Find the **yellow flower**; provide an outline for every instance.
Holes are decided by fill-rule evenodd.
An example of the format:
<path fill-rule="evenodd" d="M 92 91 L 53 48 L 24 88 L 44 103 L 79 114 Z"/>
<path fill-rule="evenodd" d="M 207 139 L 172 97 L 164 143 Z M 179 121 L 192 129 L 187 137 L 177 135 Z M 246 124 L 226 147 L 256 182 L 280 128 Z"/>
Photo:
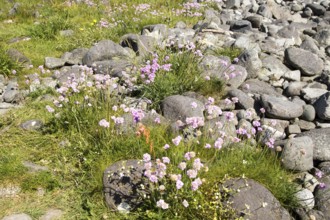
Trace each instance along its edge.
<path fill-rule="evenodd" d="M 83 28 L 79 28 L 80 31 L 83 31 L 85 29 Z"/>
<path fill-rule="evenodd" d="M 93 19 L 93 23 L 97 23 L 97 20 L 95 19 Z"/>

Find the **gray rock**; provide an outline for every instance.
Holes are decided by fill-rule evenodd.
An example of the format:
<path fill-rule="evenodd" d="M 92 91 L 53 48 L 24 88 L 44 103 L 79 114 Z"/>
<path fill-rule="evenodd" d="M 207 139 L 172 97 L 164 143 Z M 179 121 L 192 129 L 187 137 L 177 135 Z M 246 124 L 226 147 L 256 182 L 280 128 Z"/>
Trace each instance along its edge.
<path fill-rule="evenodd" d="M 256 15 L 251 15 L 253 16 L 249 16 L 244 19 L 247 20 L 251 23 L 253 29 L 254 28 L 260 28 L 260 27 L 262 23 L 262 16 Z"/>
<path fill-rule="evenodd" d="M 182 21 L 180 21 L 176 23 L 175 28 L 179 28 L 183 29 L 187 27 L 186 23 Z"/>
<path fill-rule="evenodd" d="M 93 63 L 97 61 L 110 60 L 119 60 L 124 59 L 128 60 L 134 58 L 136 54 L 132 51 L 124 48 L 110 40 L 105 40 L 98 42 L 95 46 L 91 47 L 83 58 L 83 64 L 88 66 L 92 66 Z"/>
<path fill-rule="evenodd" d="M 19 103 L 23 100 L 23 96 L 21 92 L 19 90 L 15 89 L 10 89 L 8 86 L 3 94 L 3 98 L 4 102 L 11 103 Z"/>
<path fill-rule="evenodd" d="M 21 188 L 19 186 L 11 185 L 10 186 L 2 187 L 0 187 L 0 198 L 15 197 L 21 192 Z"/>
<path fill-rule="evenodd" d="M 19 213 L 21 214 L 14 214 L 6 216 L 1 220 L 32 220 L 32 218 L 28 215 L 24 213 Z"/>
<path fill-rule="evenodd" d="M 246 20 L 235 20 L 237 21 L 232 21 L 230 25 L 230 30 L 234 32 L 244 32 L 251 31 L 252 29 L 252 27 L 251 22 L 250 22 Z"/>
<path fill-rule="evenodd" d="M 288 140 L 286 144 L 284 146 L 281 156 L 281 160 L 285 168 L 292 170 L 299 171 L 307 171 L 313 168 L 313 151 L 315 144 L 314 146 L 313 140 L 309 137 L 296 137 L 298 138 L 293 138 Z"/>
<path fill-rule="evenodd" d="M 270 55 L 272 56 L 267 56 L 266 58 L 262 59 L 263 68 L 265 68 L 270 72 L 274 79 L 278 80 L 286 73 L 290 71 L 282 62 L 282 61 L 278 59 L 274 56 Z"/>
<path fill-rule="evenodd" d="M 313 155 L 314 160 L 325 161 L 326 161 L 330 160 L 330 150 L 329 146 L 330 140 L 330 128 L 323 128 L 319 129 L 315 129 L 297 134 L 296 137 L 308 136 L 309 137 L 313 140 L 314 144 L 314 157 Z"/>
<path fill-rule="evenodd" d="M 60 220 L 62 218 L 63 212 L 62 210 L 58 209 L 49 209 L 51 210 L 47 210 L 47 212 L 38 219 L 40 220 Z"/>
<path fill-rule="evenodd" d="M 285 94 L 289 97 L 294 96 L 299 96 L 301 94 L 301 90 L 308 84 L 306 82 L 302 82 L 299 81 L 295 82 L 291 82 L 285 90 Z"/>
<path fill-rule="evenodd" d="M 250 79 L 246 81 L 240 86 L 240 88 L 243 92 L 252 94 L 257 95 L 255 94 L 260 95 L 265 94 L 278 97 L 282 97 L 282 95 L 277 92 L 272 86 L 267 83 L 264 82 L 256 79 Z"/>
<path fill-rule="evenodd" d="M 17 2 L 18 3 L 15 3 L 11 9 L 9 11 L 9 15 L 12 16 L 16 15 L 18 11 L 21 6 L 21 4 Z"/>
<path fill-rule="evenodd" d="M 321 54 L 321 52 L 318 46 L 317 45 L 315 40 L 309 37 L 306 37 L 305 39 L 300 46 L 300 48 L 311 52 L 320 56 Z"/>
<path fill-rule="evenodd" d="M 330 162 L 328 161 L 324 162 L 321 162 L 318 166 L 318 168 L 321 169 L 319 170 L 323 172 L 323 174 L 329 176 L 330 172 Z"/>
<path fill-rule="evenodd" d="M 241 108 L 246 109 L 253 108 L 255 103 L 254 99 L 249 96 L 244 92 L 238 89 L 233 89 L 228 91 L 228 95 L 232 97 L 236 97 L 238 98 L 238 102 L 237 105 Z"/>
<path fill-rule="evenodd" d="M 226 85 L 229 87 L 234 88 L 238 88 L 246 79 L 248 74 L 245 68 L 239 65 L 232 64 L 228 69 L 225 74 L 229 77 L 229 80 L 227 80 Z M 225 79 L 224 75 L 223 77 L 222 75 L 223 79 Z M 232 67 L 232 71 L 231 69 Z"/>
<path fill-rule="evenodd" d="M 123 160 L 115 163 L 110 166 L 104 171 L 103 178 L 103 183 L 106 203 L 109 208 L 113 210 L 118 211 L 128 212 L 140 205 L 143 201 L 143 195 L 147 196 L 149 194 L 147 188 L 148 183 L 144 177 L 144 162 L 140 160 Z"/>
<path fill-rule="evenodd" d="M 303 119 L 307 121 L 313 121 L 315 119 L 316 113 L 315 108 L 311 105 L 306 105 L 304 106 L 303 107 L 303 113 L 301 117 Z"/>
<path fill-rule="evenodd" d="M 49 170 L 48 167 L 38 165 L 29 161 L 23 161 L 23 166 L 27 168 L 30 172 L 34 172 L 47 171 Z"/>
<path fill-rule="evenodd" d="M 46 57 L 45 60 L 45 64 L 44 64 L 46 68 L 51 69 L 59 68 L 64 66 L 66 61 L 64 59 L 51 57 Z"/>
<path fill-rule="evenodd" d="M 148 25 L 144 27 L 143 27 L 142 31 L 142 35 L 149 36 L 150 36 L 156 39 L 157 42 L 160 43 L 165 39 L 168 38 L 169 33 L 169 29 L 167 25 L 161 24 L 157 24 L 155 25 Z M 183 29 L 182 27 L 181 29 Z"/>
<path fill-rule="evenodd" d="M 323 61 L 314 54 L 308 51 L 301 49 L 292 47 L 285 50 L 285 61 L 291 66 L 300 70 L 303 75 L 310 76 L 322 74 L 321 73 L 324 67 L 323 62 Z"/>
<path fill-rule="evenodd" d="M 80 65 L 82 64 L 82 60 L 84 56 L 85 56 L 88 51 L 88 49 L 86 48 L 78 48 L 68 52 L 64 53 L 61 58 L 61 59 L 65 60 L 66 63 L 70 65 Z"/>
<path fill-rule="evenodd" d="M 314 208 L 315 202 L 313 193 L 310 190 L 306 189 L 302 189 L 295 193 L 295 196 L 299 204 L 303 207 L 310 210 Z"/>
<path fill-rule="evenodd" d="M 307 4 L 306 7 L 310 8 L 312 10 L 313 14 L 317 16 L 321 16 L 324 15 L 324 14 L 326 10 L 324 7 L 319 4 Z"/>
<path fill-rule="evenodd" d="M 279 220 L 277 219 L 286 220 L 290 220 L 291 217 L 287 210 L 284 209 L 279 202 L 271 193 L 269 190 L 260 184 L 253 180 L 247 179 L 230 179 L 225 182 L 221 187 L 229 189 L 229 195 L 228 201 L 232 202 L 231 207 L 235 209 L 238 216 L 244 216 L 250 219 L 267 220 Z M 248 205 L 249 209 L 246 209 Z"/>
<path fill-rule="evenodd" d="M 226 8 L 229 9 L 238 9 L 240 7 L 241 1 L 242 0 L 230 0 L 226 1 Z"/>
<path fill-rule="evenodd" d="M 67 37 L 72 36 L 74 33 L 74 31 L 69 29 L 70 30 L 61 30 L 59 33 L 60 36 Z"/>
<path fill-rule="evenodd" d="M 166 98 L 162 101 L 161 106 L 161 107 L 164 117 L 168 119 L 173 121 L 180 120 L 185 123 L 186 118 L 191 117 L 202 117 L 204 118 L 203 112 L 205 108 L 204 109 L 204 104 L 197 100 L 189 97 L 178 95 L 174 95 Z M 192 108 L 191 103 L 193 103 L 194 101 L 197 105 L 198 106 L 196 108 Z"/>
<path fill-rule="evenodd" d="M 288 72 L 284 73 L 283 78 L 291 81 L 300 81 L 301 79 L 301 72 L 299 70 L 296 70 L 292 71 L 286 71 Z"/>
<path fill-rule="evenodd" d="M 301 133 L 301 130 L 299 126 L 300 125 L 294 124 L 290 125 L 289 125 L 287 129 L 287 133 L 289 137 L 290 134 L 296 134 Z"/>
<path fill-rule="evenodd" d="M 30 120 L 23 122 L 20 126 L 22 129 L 27 130 L 38 130 L 42 128 L 43 126 L 43 122 L 37 119 L 33 119 L 31 120 Z"/>
<path fill-rule="evenodd" d="M 261 98 L 261 103 L 264 108 L 265 108 L 267 116 L 282 119 L 292 119 L 300 117 L 303 113 L 303 109 L 301 105 L 298 105 L 292 102 L 280 97 L 271 96 L 267 95 L 262 95 Z"/>
<path fill-rule="evenodd" d="M 95 74 L 109 75 L 113 77 L 122 77 L 123 74 L 122 73 L 123 71 L 127 73 L 129 72 L 133 65 L 133 64 L 126 60 L 105 60 L 103 61 L 98 61 L 94 62 L 94 66 L 93 69 Z"/>
<path fill-rule="evenodd" d="M 290 25 L 289 25 L 284 27 L 277 32 L 278 36 L 285 38 L 294 39 L 294 41 L 296 45 L 300 45 L 302 42 L 302 40 L 300 38 L 300 34 L 297 29 L 294 26 Z"/>
<path fill-rule="evenodd" d="M 307 121 L 303 120 L 299 120 L 296 122 L 294 123 L 297 124 L 300 128 L 302 131 L 306 131 L 311 130 L 316 128 L 316 125 L 312 122 Z"/>
<path fill-rule="evenodd" d="M 313 12 L 311 8 L 307 7 L 308 8 L 305 8 L 302 14 L 302 17 L 308 18 L 312 16 L 313 14 Z"/>
<path fill-rule="evenodd" d="M 325 45 L 327 45 L 325 46 L 330 45 L 330 30 L 328 29 L 323 29 L 319 31 L 318 31 L 315 36 L 315 40 L 317 40 L 319 44 Z"/>
<path fill-rule="evenodd" d="M 330 217 L 330 199 L 329 201 L 330 193 L 330 178 L 329 176 L 325 176 L 318 181 L 325 184 L 325 187 L 321 188 L 319 184 L 318 188 L 317 186 L 314 193 L 315 199 L 315 209 L 321 211 L 324 215 L 325 219 L 329 219 Z"/>
<path fill-rule="evenodd" d="M 311 88 L 308 87 L 301 90 L 301 94 L 304 100 L 309 103 L 313 103 L 317 100 L 323 95 L 327 93 L 328 91 L 327 89 Z"/>
<path fill-rule="evenodd" d="M 326 47 L 325 50 L 326 55 L 330 57 L 330 45 Z"/>
<path fill-rule="evenodd" d="M 319 183 L 317 179 L 312 175 L 306 172 L 303 177 L 302 179 L 303 185 L 303 187 L 307 189 L 312 192 L 314 192 L 315 189 Z"/>
<path fill-rule="evenodd" d="M 271 11 L 267 5 L 265 4 L 263 4 L 259 6 L 257 13 L 258 14 L 266 18 L 272 18 L 273 15 Z"/>
<path fill-rule="evenodd" d="M 13 61 L 18 62 L 22 64 L 28 65 L 31 64 L 31 60 L 28 58 L 23 54 L 19 51 L 15 49 L 12 48 L 7 51 L 7 54 Z"/>
<path fill-rule="evenodd" d="M 239 62 L 237 64 L 242 66 L 245 67 L 248 73 L 247 79 L 248 78 L 254 78 L 257 74 L 260 69 L 261 69 L 262 65 L 262 63 L 260 59 L 259 60 L 258 50 L 254 49 L 249 49 L 240 54 L 238 58 L 239 60 Z"/>
<path fill-rule="evenodd" d="M 16 107 L 16 105 L 9 103 L 0 103 L 0 109 L 8 109 Z"/>
<path fill-rule="evenodd" d="M 318 117 L 321 119 L 326 120 L 330 120 L 330 100 L 329 95 L 330 97 L 330 92 L 327 92 L 318 99 L 314 104 L 315 109 Z"/>
<path fill-rule="evenodd" d="M 134 34 L 127 34 L 123 36 L 122 36 L 120 41 L 120 45 L 123 47 L 128 47 L 132 49 L 133 51 L 137 53 L 137 55 L 146 56 L 153 53 L 155 49 L 156 45 L 156 41 L 154 37 Z"/>

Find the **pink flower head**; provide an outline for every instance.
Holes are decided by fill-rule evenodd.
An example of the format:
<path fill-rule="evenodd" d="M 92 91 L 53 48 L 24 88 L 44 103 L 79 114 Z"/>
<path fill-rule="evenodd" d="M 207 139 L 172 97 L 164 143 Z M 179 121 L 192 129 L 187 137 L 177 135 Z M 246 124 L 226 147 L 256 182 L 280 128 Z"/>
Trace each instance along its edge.
<path fill-rule="evenodd" d="M 162 157 L 163 163 L 166 163 L 164 164 L 168 163 L 167 164 L 170 163 L 170 159 L 167 157 Z"/>
<path fill-rule="evenodd" d="M 170 148 L 171 147 L 167 144 L 165 144 L 163 148 L 165 149 L 165 150 Z"/>
<path fill-rule="evenodd" d="M 178 190 L 182 188 L 184 185 L 184 184 L 181 180 L 177 180 L 176 183 L 176 187 Z"/>
<path fill-rule="evenodd" d="M 157 201 L 156 206 L 157 204 L 157 207 L 164 209 L 168 209 L 169 207 L 169 206 L 163 199 L 159 199 L 161 200 Z"/>
<path fill-rule="evenodd" d="M 178 146 L 180 143 L 182 139 L 182 137 L 180 136 L 175 137 L 177 138 L 172 139 L 173 144 L 176 146 Z"/>
<path fill-rule="evenodd" d="M 143 155 L 143 161 L 147 163 L 148 162 L 152 159 L 151 158 L 150 154 L 146 153 Z"/>
<path fill-rule="evenodd" d="M 187 164 L 185 163 L 187 162 L 182 162 L 180 163 L 179 163 L 178 167 L 180 167 L 178 168 L 182 170 L 186 169 Z"/>
<path fill-rule="evenodd" d="M 214 145 L 215 149 L 221 149 L 222 148 L 223 140 L 222 138 L 218 138 L 215 142 Z"/>
<path fill-rule="evenodd" d="M 107 128 L 110 126 L 110 123 L 104 119 L 103 119 L 99 121 L 99 126 Z"/>
<path fill-rule="evenodd" d="M 195 109 L 196 107 L 197 109 L 197 105 L 198 106 L 196 102 L 192 102 L 191 104 L 191 108 Z"/>
<path fill-rule="evenodd" d="M 194 152 L 187 152 L 186 154 L 185 152 L 184 158 L 187 160 L 189 160 L 195 157 L 196 155 L 196 153 Z"/>
<path fill-rule="evenodd" d="M 191 184 L 191 189 L 194 191 L 196 191 L 202 183 L 202 180 L 201 182 L 200 178 L 198 178 L 194 180 Z"/>
<path fill-rule="evenodd" d="M 323 172 L 318 170 L 315 174 L 315 176 L 319 177 L 317 178 L 322 178 L 323 174 Z"/>
<path fill-rule="evenodd" d="M 189 169 L 187 172 L 188 177 L 191 179 L 193 179 L 197 177 L 197 171 L 193 169 Z"/>
<path fill-rule="evenodd" d="M 53 108 L 48 105 L 46 105 L 46 108 L 48 112 L 53 113 L 55 110 Z"/>
<path fill-rule="evenodd" d="M 206 143 L 204 147 L 204 148 L 208 149 L 211 148 L 211 145 L 207 143 Z"/>
<path fill-rule="evenodd" d="M 260 108 L 260 112 L 264 114 L 266 112 L 264 108 Z"/>

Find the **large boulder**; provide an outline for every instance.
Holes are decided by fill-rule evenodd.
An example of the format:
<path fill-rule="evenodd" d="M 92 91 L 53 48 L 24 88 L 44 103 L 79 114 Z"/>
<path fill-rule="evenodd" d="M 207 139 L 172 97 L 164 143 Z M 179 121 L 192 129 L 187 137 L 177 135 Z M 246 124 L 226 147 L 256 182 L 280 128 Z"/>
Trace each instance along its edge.
<path fill-rule="evenodd" d="M 230 179 L 225 182 L 222 187 L 230 190 L 222 190 L 225 191 L 229 191 L 229 196 L 228 200 L 232 207 L 236 210 L 238 217 L 240 216 L 247 219 L 270 220 L 291 220 L 291 217 L 287 210 L 282 207 L 280 203 L 272 194 L 269 190 L 257 182 L 253 180 L 249 179 Z"/>
<path fill-rule="evenodd" d="M 314 104 L 315 109 L 318 117 L 321 119 L 326 120 L 330 120 L 330 92 L 327 92 L 318 99 Z"/>

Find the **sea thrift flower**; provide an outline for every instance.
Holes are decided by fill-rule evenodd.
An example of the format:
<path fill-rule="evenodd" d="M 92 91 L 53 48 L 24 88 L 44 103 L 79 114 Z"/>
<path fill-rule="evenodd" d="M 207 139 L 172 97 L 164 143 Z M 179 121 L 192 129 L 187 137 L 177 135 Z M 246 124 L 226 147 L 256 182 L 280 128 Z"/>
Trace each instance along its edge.
<path fill-rule="evenodd" d="M 322 178 L 323 174 L 323 172 L 322 171 L 318 171 L 314 174 L 319 178 Z"/>
<path fill-rule="evenodd" d="M 53 113 L 55 110 L 51 107 L 48 105 L 47 104 L 46 108 L 48 112 Z"/>
<path fill-rule="evenodd" d="M 182 188 L 184 185 L 184 184 L 181 180 L 177 180 L 176 183 L 176 187 L 178 190 Z"/>
<path fill-rule="evenodd" d="M 210 76 L 206 76 L 203 78 L 207 81 L 211 80 L 210 79 Z"/>
<path fill-rule="evenodd" d="M 264 108 L 260 108 L 260 112 L 264 114 L 265 113 L 265 109 Z"/>
<path fill-rule="evenodd" d="M 117 111 L 118 110 L 118 106 L 114 105 L 112 108 L 113 111 Z"/>
<path fill-rule="evenodd" d="M 195 157 L 196 155 L 196 153 L 194 152 L 187 152 L 186 154 L 185 152 L 184 158 L 187 160 L 189 160 Z"/>
<path fill-rule="evenodd" d="M 163 148 L 165 149 L 165 150 L 170 148 L 171 147 L 167 144 L 165 144 Z"/>
<path fill-rule="evenodd" d="M 208 103 L 206 104 L 212 105 L 214 102 L 214 98 L 210 97 L 208 97 Z"/>
<path fill-rule="evenodd" d="M 162 123 L 161 122 L 159 117 L 158 117 L 156 118 L 155 118 L 154 122 L 158 124 Z"/>
<path fill-rule="evenodd" d="M 185 208 L 186 208 L 190 205 L 189 204 L 185 199 L 182 203 Z"/>
<path fill-rule="evenodd" d="M 163 163 L 165 163 L 169 164 L 170 163 L 170 159 L 167 157 L 162 157 Z"/>
<path fill-rule="evenodd" d="M 215 149 L 221 149 L 222 148 L 223 140 L 222 138 L 218 138 L 215 142 L 214 145 Z"/>
<path fill-rule="evenodd" d="M 269 139 L 266 143 L 266 145 L 270 148 L 274 148 L 274 144 L 275 140 L 274 138 L 269 138 Z"/>
<path fill-rule="evenodd" d="M 99 121 L 99 125 L 102 127 L 108 128 L 110 125 L 111 124 L 104 119 L 103 119 Z"/>
<path fill-rule="evenodd" d="M 191 107 L 194 109 L 198 107 L 196 106 L 198 106 L 196 102 L 192 102 L 191 105 Z"/>
<path fill-rule="evenodd" d="M 232 121 L 233 120 L 235 115 L 234 114 L 233 112 L 226 112 L 225 117 L 226 115 L 226 119 L 229 121 Z"/>
<path fill-rule="evenodd" d="M 118 117 L 112 116 L 111 118 L 115 123 L 116 124 L 123 124 L 124 122 L 124 118 L 122 117 Z"/>
<path fill-rule="evenodd" d="M 180 136 L 175 137 L 177 138 L 172 139 L 173 144 L 176 146 L 178 146 L 180 143 L 182 139 L 182 137 Z"/>
<path fill-rule="evenodd" d="M 18 72 L 16 70 L 12 70 L 12 74 L 14 75 Z"/>
<path fill-rule="evenodd" d="M 228 105 L 229 105 L 233 102 L 229 99 L 227 97 L 225 100 L 225 104 Z"/>
<path fill-rule="evenodd" d="M 201 182 L 200 178 L 198 178 L 194 180 L 191 184 L 191 189 L 194 191 L 196 191 L 202 183 L 202 180 Z"/>
<path fill-rule="evenodd" d="M 148 162 L 152 159 L 151 158 L 150 154 L 146 153 L 143 155 L 143 161 L 147 163 Z"/>
<path fill-rule="evenodd" d="M 207 143 L 208 144 L 205 144 L 204 148 L 208 149 L 211 148 L 211 145 Z"/>
<path fill-rule="evenodd" d="M 169 207 L 169 206 L 163 199 L 159 199 L 161 200 L 157 201 L 156 205 L 158 206 L 156 207 L 159 207 L 163 209 L 168 209 Z"/>
<path fill-rule="evenodd" d="M 326 187 L 326 184 L 322 182 L 320 184 L 319 182 L 319 186 L 322 190 L 323 189 Z"/>
<path fill-rule="evenodd" d="M 236 97 L 232 97 L 232 102 L 234 103 L 238 103 L 239 99 Z"/>
<path fill-rule="evenodd" d="M 189 169 L 187 172 L 188 177 L 192 179 L 197 177 L 197 171 L 192 169 Z"/>
<path fill-rule="evenodd" d="M 200 158 L 196 158 L 193 163 L 193 168 L 198 171 L 203 167 L 204 167 L 203 163 L 201 163 Z"/>
<path fill-rule="evenodd" d="M 157 183 L 158 181 L 158 179 L 156 175 L 150 175 L 149 180 L 154 183 Z"/>
<path fill-rule="evenodd" d="M 186 122 L 187 124 L 192 126 L 195 129 L 201 126 L 204 126 L 204 118 L 202 117 L 189 117 L 191 118 L 186 118 Z"/>
<path fill-rule="evenodd" d="M 182 170 L 186 169 L 187 164 L 185 162 L 181 162 L 182 163 L 179 163 L 178 167 L 180 167 L 178 168 Z"/>
<path fill-rule="evenodd" d="M 260 121 L 253 121 L 253 123 L 252 123 L 254 127 L 260 127 L 261 125 Z"/>

